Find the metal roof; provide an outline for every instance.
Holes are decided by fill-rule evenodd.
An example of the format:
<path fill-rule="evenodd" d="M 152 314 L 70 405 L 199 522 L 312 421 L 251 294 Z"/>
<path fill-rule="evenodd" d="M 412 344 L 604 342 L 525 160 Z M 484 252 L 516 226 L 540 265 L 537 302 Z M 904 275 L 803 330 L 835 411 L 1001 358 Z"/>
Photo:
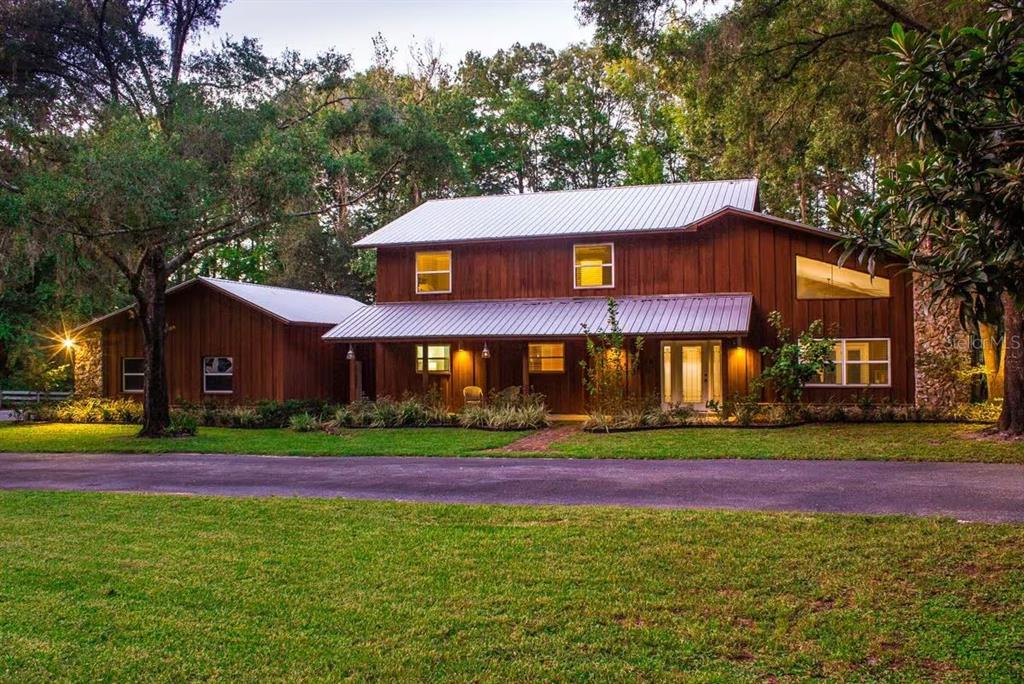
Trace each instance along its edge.
<path fill-rule="evenodd" d="M 500 195 L 434 200 L 424 203 L 355 243 L 359 247 L 465 241 L 652 231 L 682 228 L 726 207 L 752 211 L 757 207 L 758 183 L 756 179 L 731 180 L 619 187 L 510 195 Z"/>
<path fill-rule="evenodd" d="M 582 323 L 593 331 L 607 328 L 607 299 L 600 297 L 566 299 L 508 300 L 383 303 L 370 305 L 358 310 L 324 335 L 325 340 L 354 341 L 401 339 L 416 340 L 434 338 L 569 337 L 582 335 Z M 749 331 L 753 296 L 747 293 L 618 297 L 619 323 L 623 333 L 634 335 L 721 336 L 745 335 Z"/>
<path fill-rule="evenodd" d="M 263 311 L 287 323 L 333 325 L 339 323 L 350 314 L 366 305 L 350 297 L 325 294 L 308 291 L 240 282 L 200 276 L 171 287 L 166 291 L 169 295 L 200 283 L 204 284 Z M 131 305 L 121 308 L 76 327 L 73 332 L 83 330 L 135 308 Z"/>

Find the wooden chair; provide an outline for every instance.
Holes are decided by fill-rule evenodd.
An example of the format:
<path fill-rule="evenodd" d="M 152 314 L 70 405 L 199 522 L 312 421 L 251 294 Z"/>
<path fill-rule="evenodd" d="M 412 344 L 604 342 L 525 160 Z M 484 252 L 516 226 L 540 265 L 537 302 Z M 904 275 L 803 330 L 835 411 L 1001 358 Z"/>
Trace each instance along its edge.
<path fill-rule="evenodd" d="M 484 396 L 482 388 L 475 386 L 468 386 L 463 389 L 464 404 L 468 406 L 477 406 L 482 405 Z"/>

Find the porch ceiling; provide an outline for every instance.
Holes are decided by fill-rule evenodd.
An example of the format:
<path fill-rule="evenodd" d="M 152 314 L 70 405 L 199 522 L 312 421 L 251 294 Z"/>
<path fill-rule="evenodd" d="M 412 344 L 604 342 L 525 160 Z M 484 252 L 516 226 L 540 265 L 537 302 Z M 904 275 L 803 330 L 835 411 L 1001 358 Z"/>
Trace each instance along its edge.
<path fill-rule="evenodd" d="M 418 302 L 389 303 L 366 306 L 358 310 L 324 335 L 325 340 L 349 342 L 362 341 L 470 338 L 525 338 L 581 336 L 583 323 L 593 330 L 608 328 L 606 299 L 601 296 L 563 299 Z M 624 333 L 631 335 L 668 335 L 690 337 L 729 337 L 746 335 L 749 330 L 753 296 L 748 293 L 715 294 L 618 297 L 620 326 Z"/>

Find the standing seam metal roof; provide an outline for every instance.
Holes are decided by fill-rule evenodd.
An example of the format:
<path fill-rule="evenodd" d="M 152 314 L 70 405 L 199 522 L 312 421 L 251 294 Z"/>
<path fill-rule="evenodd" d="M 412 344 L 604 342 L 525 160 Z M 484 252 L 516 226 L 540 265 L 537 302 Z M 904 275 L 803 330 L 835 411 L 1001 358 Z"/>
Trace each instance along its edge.
<path fill-rule="evenodd" d="M 733 180 L 618 187 L 509 195 L 498 195 L 434 200 L 424 203 L 355 243 L 359 247 L 414 244 L 666 230 L 684 227 L 726 207 L 753 211 L 757 203 L 758 183 L 756 179 Z"/>
<path fill-rule="evenodd" d="M 569 337 L 583 335 L 582 324 L 592 330 L 607 329 L 607 300 L 601 296 L 569 299 L 420 302 L 385 303 L 362 307 L 324 335 L 325 340 L 346 341 L 477 337 Z M 711 335 L 732 336 L 748 334 L 752 308 L 752 295 L 747 293 L 618 297 L 620 327 L 624 333 L 634 335 L 668 334 L 673 335 Z"/>

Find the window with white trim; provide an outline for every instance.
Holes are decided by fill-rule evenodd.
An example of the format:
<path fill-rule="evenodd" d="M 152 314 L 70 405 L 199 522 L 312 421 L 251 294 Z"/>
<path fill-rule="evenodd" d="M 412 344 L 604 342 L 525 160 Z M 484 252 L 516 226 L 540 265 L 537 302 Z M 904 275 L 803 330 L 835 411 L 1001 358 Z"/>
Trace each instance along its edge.
<path fill-rule="evenodd" d="M 533 373 L 563 373 L 565 369 L 565 350 L 564 343 L 528 343 L 528 372 Z"/>
<path fill-rule="evenodd" d="M 614 286 L 614 248 L 612 243 L 605 243 L 601 244 L 580 244 L 574 245 L 574 289 L 603 288 L 610 288 Z"/>
<path fill-rule="evenodd" d="M 888 387 L 891 383 L 891 344 L 888 338 L 837 339 L 833 355 L 834 367 L 823 371 L 819 376 L 818 382 L 808 384 L 809 386 Z"/>
<path fill-rule="evenodd" d="M 451 292 L 451 270 L 452 256 L 450 251 L 430 251 L 428 252 L 416 252 L 415 256 L 416 266 L 416 294 L 442 294 Z"/>
<path fill-rule="evenodd" d="M 203 358 L 203 392 L 207 394 L 229 394 L 233 392 L 233 357 L 216 356 Z"/>
<path fill-rule="evenodd" d="M 450 345 L 445 344 L 443 345 L 416 345 L 416 373 L 423 373 L 425 367 L 428 373 L 449 373 L 451 369 L 450 350 Z"/>
<path fill-rule="evenodd" d="M 126 393 L 141 393 L 144 389 L 144 359 L 135 357 L 122 357 L 122 391 Z"/>

